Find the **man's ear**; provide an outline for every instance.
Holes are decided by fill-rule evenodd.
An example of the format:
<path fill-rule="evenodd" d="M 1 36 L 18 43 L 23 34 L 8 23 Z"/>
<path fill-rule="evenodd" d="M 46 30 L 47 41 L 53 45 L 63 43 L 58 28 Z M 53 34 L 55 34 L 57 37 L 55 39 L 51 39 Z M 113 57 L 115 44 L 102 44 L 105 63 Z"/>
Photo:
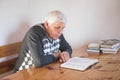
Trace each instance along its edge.
<path fill-rule="evenodd" d="M 48 22 L 46 20 L 45 23 L 44 22 L 46 29 L 48 26 Z"/>

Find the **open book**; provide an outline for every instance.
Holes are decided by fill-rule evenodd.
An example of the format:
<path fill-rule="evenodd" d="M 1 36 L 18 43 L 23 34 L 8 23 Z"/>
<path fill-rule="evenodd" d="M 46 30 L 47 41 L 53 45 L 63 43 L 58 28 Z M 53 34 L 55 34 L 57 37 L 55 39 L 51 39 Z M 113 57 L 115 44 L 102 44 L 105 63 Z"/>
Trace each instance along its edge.
<path fill-rule="evenodd" d="M 62 67 L 72 69 L 84 71 L 85 70 L 89 67 L 98 62 L 100 61 L 97 59 L 83 58 L 78 57 L 74 57 L 70 59 L 66 62 L 61 64 L 60 67 Z"/>

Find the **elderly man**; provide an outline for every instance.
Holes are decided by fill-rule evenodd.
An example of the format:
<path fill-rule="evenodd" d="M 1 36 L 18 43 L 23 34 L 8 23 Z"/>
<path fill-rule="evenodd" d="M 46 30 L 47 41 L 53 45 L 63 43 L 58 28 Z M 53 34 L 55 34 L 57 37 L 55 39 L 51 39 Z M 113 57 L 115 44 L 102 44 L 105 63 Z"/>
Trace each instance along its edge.
<path fill-rule="evenodd" d="M 59 11 L 56 10 L 54 11 L 49 12 L 47 18 L 46 16 L 45 21 L 46 22 L 35 25 L 32 27 L 30 29 L 26 34 L 24 38 L 23 42 L 21 46 L 18 58 L 15 68 L 15 71 L 17 71 L 29 68 L 30 67 L 41 67 L 43 66 L 51 63 L 54 62 L 59 59 L 60 62 L 66 62 L 70 57 L 72 53 L 72 51 L 71 47 L 65 39 L 62 33 L 66 23 L 66 19 L 64 15 L 64 14 Z"/>

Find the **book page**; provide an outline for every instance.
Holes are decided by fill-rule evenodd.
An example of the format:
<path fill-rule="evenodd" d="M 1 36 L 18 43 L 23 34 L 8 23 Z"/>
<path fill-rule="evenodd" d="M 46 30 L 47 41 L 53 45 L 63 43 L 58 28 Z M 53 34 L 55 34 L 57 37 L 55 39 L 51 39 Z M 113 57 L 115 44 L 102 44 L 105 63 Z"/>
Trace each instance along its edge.
<path fill-rule="evenodd" d="M 66 62 L 62 64 L 61 63 L 61 67 L 73 69 L 80 70 L 85 70 L 90 66 L 100 61 L 97 59 L 83 58 L 78 57 L 74 57 L 70 59 Z"/>

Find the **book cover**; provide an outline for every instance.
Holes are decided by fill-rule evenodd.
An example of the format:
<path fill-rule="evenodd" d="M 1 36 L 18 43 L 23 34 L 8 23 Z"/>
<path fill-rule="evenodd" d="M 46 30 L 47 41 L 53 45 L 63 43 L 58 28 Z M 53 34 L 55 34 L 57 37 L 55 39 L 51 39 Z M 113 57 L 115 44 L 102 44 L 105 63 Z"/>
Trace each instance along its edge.
<path fill-rule="evenodd" d="M 70 59 L 66 62 L 61 64 L 60 67 L 72 69 L 84 71 L 85 70 L 89 67 L 98 62 L 100 61 L 97 59 L 83 58 L 78 57 L 74 57 Z"/>
<path fill-rule="evenodd" d="M 120 41 L 120 40 L 116 39 L 107 39 L 103 40 L 100 41 L 104 42 L 114 42 L 119 43 Z"/>
<path fill-rule="evenodd" d="M 87 52 L 91 52 L 100 53 L 100 50 L 98 49 L 87 49 Z"/>
<path fill-rule="evenodd" d="M 100 43 L 96 42 L 92 42 L 88 44 L 88 49 L 99 49 L 100 47 Z"/>
<path fill-rule="evenodd" d="M 120 45 L 120 40 L 116 39 L 107 39 L 105 40 L 101 40 L 101 46 L 99 47 L 104 48 L 113 48 Z"/>
<path fill-rule="evenodd" d="M 96 42 L 93 42 L 89 43 L 87 48 L 87 52 L 92 52 L 99 53 L 100 51 L 100 44 L 102 43 Z"/>
<path fill-rule="evenodd" d="M 112 42 L 104 42 L 106 43 L 101 43 L 101 48 L 113 48 L 120 45 L 120 43 Z"/>

